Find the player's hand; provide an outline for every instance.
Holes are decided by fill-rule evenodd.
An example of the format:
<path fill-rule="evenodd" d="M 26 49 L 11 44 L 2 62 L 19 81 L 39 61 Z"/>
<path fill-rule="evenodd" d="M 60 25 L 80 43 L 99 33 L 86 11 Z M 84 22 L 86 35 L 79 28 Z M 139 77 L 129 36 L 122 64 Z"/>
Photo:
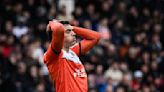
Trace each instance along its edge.
<path fill-rule="evenodd" d="M 47 25 L 46 31 L 49 32 L 47 31 L 52 31 L 53 27 L 56 27 L 57 29 L 63 27 L 63 23 L 62 25 L 58 20 L 54 19 L 48 22 L 50 23 Z"/>
<path fill-rule="evenodd" d="M 56 23 L 56 22 L 59 23 L 59 20 L 53 19 L 52 21 Z"/>
<path fill-rule="evenodd" d="M 62 26 L 63 24 L 59 22 L 61 21 L 54 19 L 50 21 L 49 24 L 51 23 L 55 25 L 56 26 Z"/>
<path fill-rule="evenodd" d="M 72 30 L 73 28 L 74 27 L 69 24 L 69 21 L 65 21 L 53 19 L 53 22 L 58 22 L 64 25 L 64 29 L 67 30 Z"/>

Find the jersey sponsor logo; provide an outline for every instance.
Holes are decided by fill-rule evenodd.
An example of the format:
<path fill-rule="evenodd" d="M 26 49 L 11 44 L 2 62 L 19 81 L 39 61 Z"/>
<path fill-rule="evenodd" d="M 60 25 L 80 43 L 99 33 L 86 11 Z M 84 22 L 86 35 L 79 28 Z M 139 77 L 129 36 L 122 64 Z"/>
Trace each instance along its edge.
<path fill-rule="evenodd" d="M 75 78 L 78 77 L 87 77 L 87 75 L 84 68 L 80 69 L 78 69 L 76 68 L 74 73 L 73 74 Z"/>

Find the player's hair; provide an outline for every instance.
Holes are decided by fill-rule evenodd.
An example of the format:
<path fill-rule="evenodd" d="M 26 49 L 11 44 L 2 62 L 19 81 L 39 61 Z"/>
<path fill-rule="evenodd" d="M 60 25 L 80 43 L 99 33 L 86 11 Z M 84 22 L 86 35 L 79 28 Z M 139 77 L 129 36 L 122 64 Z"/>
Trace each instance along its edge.
<path fill-rule="evenodd" d="M 58 21 L 62 24 L 70 24 L 69 21 L 61 20 Z"/>

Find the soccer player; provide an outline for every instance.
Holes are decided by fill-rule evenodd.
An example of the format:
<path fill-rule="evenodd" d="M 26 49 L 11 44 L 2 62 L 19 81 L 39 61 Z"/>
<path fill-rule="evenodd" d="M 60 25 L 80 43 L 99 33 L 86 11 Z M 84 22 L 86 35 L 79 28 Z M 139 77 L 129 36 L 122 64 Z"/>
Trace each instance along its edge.
<path fill-rule="evenodd" d="M 61 22 L 54 20 L 56 21 L 50 21 L 47 27 L 47 31 L 52 34 L 49 35 L 52 36 L 51 42 L 48 49 L 44 55 L 44 61 L 48 68 L 50 76 L 51 76 L 56 92 L 88 92 L 87 77 L 84 67 L 79 58 L 80 55 L 82 55 L 86 54 L 88 50 L 90 50 L 93 46 L 97 44 L 100 38 L 100 34 L 96 32 L 91 30 L 73 26 L 70 25 L 69 22 L 65 21 L 59 21 Z M 84 38 L 82 41 L 78 42 L 76 42 L 76 35 L 81 37 Z"/>

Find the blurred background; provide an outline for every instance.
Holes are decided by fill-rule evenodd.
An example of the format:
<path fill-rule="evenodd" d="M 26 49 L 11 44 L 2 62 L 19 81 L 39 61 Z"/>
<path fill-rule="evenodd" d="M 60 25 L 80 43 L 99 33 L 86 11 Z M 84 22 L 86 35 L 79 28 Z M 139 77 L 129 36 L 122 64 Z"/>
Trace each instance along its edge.
<path fill-rule="evenodd" d="M 46 26 L 49 20 L 56 19 L 69 20 L 73 25 L 95 30 L 101 34 L 102 38 L 98 44 L 86 55 L 80 57 L 86 69 L 88 76 L 88 82 L 89 92 L 164 92 L 164 39 L 162 35 L 164 32 L 164 0 L 1 0 L 0 5 L 0 92 L 54 92 L 51 80 L 49 77 L 47 69 L 43 62 L 42 56 L 47 49 L 49 42 L 48 38 L 45 32 Z"/>

